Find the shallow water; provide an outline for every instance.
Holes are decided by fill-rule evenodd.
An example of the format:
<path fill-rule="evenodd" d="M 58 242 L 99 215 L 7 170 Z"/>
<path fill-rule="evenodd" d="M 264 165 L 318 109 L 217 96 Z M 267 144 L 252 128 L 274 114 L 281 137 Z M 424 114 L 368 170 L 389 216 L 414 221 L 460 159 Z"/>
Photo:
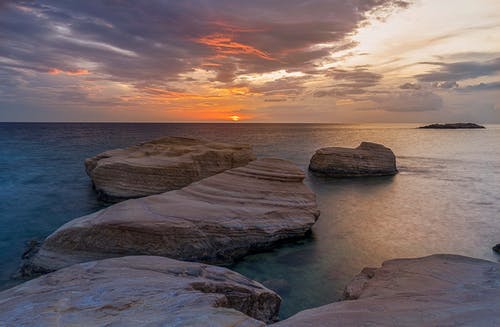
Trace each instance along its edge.
<path fill-rule="evenodd" d="M 392 258 L 422 256 L 434 253 L 453 253 L 498 261 L 490 248 L 500 240 L 500 125 L 490 125 L 484 130 L 419 130 L 412 125 L 255 124 L 49 124 L 0 123 L 0 290 L 20 282 L 11 278 L 18 266 L 26 242 L 31 239 L 42 239 L 68 220 L 103 208 L 106 204 L 97 201 L 83 166 L 83 159 L 108 149 L 125 146 L 165 135 L 200 137 L 212 140 L 251 143 L 259 157 L 270 156 L 288 159 L 306 169 L 310 157 L 317 148 L 331 145 L 355 147 L 362 141 L 378 142 L 392 148 L 398 158 L 399 174 L 393 177 L 329 180 L 308 175 L 305 182 L 316 192 L 321 215 L 309 239 L 281 247 L 270 252 L 248 256 L 231 268 L 278 290 L 283 299 L 281 316 L 286 317 L 300 310 L 332 302 L 339 298 L 346 283 L 365 266 L 379 266 L 382 261 Z"/>

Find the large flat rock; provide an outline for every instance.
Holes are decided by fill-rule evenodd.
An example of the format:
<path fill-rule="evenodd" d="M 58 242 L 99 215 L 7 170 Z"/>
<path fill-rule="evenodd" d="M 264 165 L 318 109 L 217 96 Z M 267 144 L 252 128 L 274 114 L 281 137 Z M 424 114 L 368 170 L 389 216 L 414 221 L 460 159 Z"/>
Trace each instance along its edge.
<path fill-rule="evenodd" d="M 0 293 L 0 326 L 7 326 L 137 326 L 204 327 L 209 326 L 226 327 L 247 327 L 262 326 L 276 320 L 281 300 L 278 295 L 258 283 L 228 269 L 196 263 L 184 262 L 161 257 L 145 256 L 132 256 L 90 262 L 72 266 L 30 281 Z"/>
<path fill-rule="evenodd" d="M 428 257 L 413 259 L 398 259 L 385 262 L 379 269 L 366 269 L 352 281 L 346 289 L 346 297 L 351 300 L 338 302 L 313 309 L 303 311 L 288 319 L 274 325 L 280 327 L 382 326 L 500 326 L 500 263 L 453 255 L 433 255 Z"/>
<path fill-rule="evenodd" d="M 23 271 L 47 272 L 80 262 L 127 255 L 159 255 L 183 260 L 216 263 L 228 263 L 250 252 L 265 250 L 284 240 L 302 237 L 309 231 L 319 215 L 314 194 L 303 182 L 304 174 L 298 167 L 288 161 L 268 158 L 254 161 L 246 166 L 233 169 L 192 184 L 180 190 L 122 202 L 92 214 L 68 222 L 47 238 L 38 252 Z"/>
<path fill-rule="evenodd" d="M 362 142 L 357 148 L 329 147 L 319 149 L 311 158 L 309 168 L 312 172 L 321 175 L 331 177 L 371 176 L 376 176 L 393 175 L 397 173 L 396 162 L 396 158 L 392 150 L 380 144 L 366 142 Z"/>
<path fill-rule="evenodd" d="M 122 149 L 117 149 L 104 152 L 96 156 L 85 160 L 86 173 L 91 177 L 94 186 L 100 198 L 110 201 L 117 201 L 130 198 L 136 198 L 178 189 L 205 178 L 232 168 L 243 166 L 255 159 L 251 146 L 244 144 L 230 144 L 210 142 L 196 139 L 177 137 L 166 137 Z"/>

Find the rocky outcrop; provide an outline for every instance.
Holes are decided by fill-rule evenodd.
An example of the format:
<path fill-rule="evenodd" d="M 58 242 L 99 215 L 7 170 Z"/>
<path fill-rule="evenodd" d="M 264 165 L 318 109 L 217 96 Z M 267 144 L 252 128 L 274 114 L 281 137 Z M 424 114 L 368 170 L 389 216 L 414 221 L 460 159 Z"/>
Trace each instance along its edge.
<path fill-rule="evenodd" d="M 38 252 L 25 267 L 24 271 L 46 272 L 80 262 L 127 255 L 159 255 L 183 260 L 216 263 L 229 263 L 247 253 L 267 249 L 282 241 L 304 236 L 311 228 L 319 214 L 313 192 L 303 183 L 304 173 L 289 161 L 268 158 L 254 161 L 246 166 L 233 169 L 192 184 L 180 190 L 122 202 L 92 214 L 68 222 L 47 238 Z"/>
<path fill-rule="evenodd" d="M 482 129 L 486 127 L 473 123 L 448 123 L 446 124 L 432 124 L 424 126 L 419 127 L 419 128 L 424 129 Z"/>
<path fill-rule="evenodd" d="M 311 158 L 309 168 L 315 174 L 331 177 L 377 176 L 392 175 L 397 174 L 396 159 L 392 150 L 380 144 L 367 142 L 363 142 L 356 148 L 328 147 L 319 149 Z"/>
<path fill-rule="evenodd" d="M 243 144 L 229 144 L 209 142 L 195 139 L 178 137 L 166 137 L 122 149 L 117 149 L 104 152 L 94 157 L 85 160 L 86 173 L 91 177 L 94 187 L 100 198 L 109 201 L 117 201 L 130 198 L 136 198 L 182 188 L 191 183 L 235 167 L 243 166 L 255 159 L 251 146 Z"/>
<path fill-rule="evenodd" d="M 228 269 L 196 263 L 184 262 L 161 257 L 145 256 L 131 256 L 90 262 L 72 266 L 30 281 L 0 293 L 0 325 L 5 326 L 188 326 L 236 326 L 245 327 L 262 326 L 277 319 L 281 299 L 278 295 L 258 283 Z"/>
<path fill-rule="evenodd" d="M 500 264 L 488 261 L 453 255 L 435 255 L 427 257 L 414 259 L 398 259 L 385 262 L 379 269 L 365 269 L 346 289 L 346 298 L 354 300 L 337 302 L 317 308 L 303 311 L 290 318 L 271 326 L 281 327 L 364 326 L 500 326 Z"/>

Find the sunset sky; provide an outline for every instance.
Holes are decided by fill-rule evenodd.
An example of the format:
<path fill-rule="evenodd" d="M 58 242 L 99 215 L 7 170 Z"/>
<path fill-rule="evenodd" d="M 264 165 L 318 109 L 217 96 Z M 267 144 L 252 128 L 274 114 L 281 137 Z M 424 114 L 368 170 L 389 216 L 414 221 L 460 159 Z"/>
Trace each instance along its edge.
<path fill-rule="evenodd" d="M 467 121 L 483 123 L 500 123 L 500 0 L 352 0 L 274 0 L 240 1 L 236 0 L 90 1 L 0 1 L 0 121 L 136 121 L 167 122 L 200 121 L 281 122 L 422 122 Z"/>

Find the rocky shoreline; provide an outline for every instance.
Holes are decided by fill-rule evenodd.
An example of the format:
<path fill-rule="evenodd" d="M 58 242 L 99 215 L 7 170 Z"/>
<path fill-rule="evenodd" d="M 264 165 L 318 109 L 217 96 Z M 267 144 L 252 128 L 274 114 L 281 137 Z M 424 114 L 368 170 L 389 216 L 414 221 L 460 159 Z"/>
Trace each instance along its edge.
<path fill-rule="evenodd" d="M 227 152 L 227 146 L 217 145 L 232 164 L 220 163 L 218 154 L 211 158 L 219 171 L 183 187 L 157 194 L 124 201 L 92 214 L 68 222 L 52 234 L 39 246 L 33 242 L 24 256 L 25 262 L 21 271 L 27 276 L 44 275 L 0 293 L 0 321 L 10 326 L 37 326 L 78 325 L 84 322 L 86 326 L 267 326 L 352 326 L 363 325 L 432 326 L 455 325 L 492 326 L 500 325 L 497 313 L 500 299 L 500 263 L 454 255 L 441 254 L 420 258 L 385 261 L 380 268 L 364 268 L 346 287 L 342 301 L 303 311 L 277 323 L 281 298 L 272 290 L 231 270 L 209 264 L 227 264 L 249 253 L 270 249 L 281 242 L 304 237 L 319 217 L 315 195 L 303 182 L 305 175 L 297 166 L 285 160 L 272 158 L 254 160 L 248 146 Z M 357 149 L 335 147 L 320 149 L 311 159 L 310 170 L 322 174 L 348 176 L 376 176 L 397 174 L 395 154 L 381 144 L 363 142 Z M 168 138 L 160 142 L 164 145 L 173 142 L 180 157 L 193 152 L 191 145 L 214 147 L 212 143 L 188 139 Z M 136 157 L 135 165 L 146 166 L 151 162 L 150 155 Z M 131 150 L 124 156 L 115 156 L 113 166 L 129 161 Z M 174 167 L 177 175 L 190 174 L 191 165 Z M 123 188 L 137 189 L 136 185 L 121 184 Z M 149 171 L 138 169 L 138 176 Z M 177 162 L 176 158 L 169 158 L 168 162 Z M 242 160 L 233 161 L 235 154 Z"/>
<path fill-rule="evenodd" d="M 225 268 L 152 256 L 130 256 L 76 264 L 29 281 L 0 293 L 0 321 L 10 326 L 35 326 L 78 325 L 83 322 L 88 326 L 106 326 L 110 325 L 129 326 L 265 326 L 269 324 L 277 327 L 394 325 L 399 326 L 499 326 L 498 305 L 500 298 L 500 263 L 454 255 L 439 254 L 421 258 L 392 260 L 384 262 L 380 268 L 366 268 L 346 286 L 344 300 L 300 312 L 289 318 L 276 323 L 281 299 L 277 294 L 258 283 Z"/>

